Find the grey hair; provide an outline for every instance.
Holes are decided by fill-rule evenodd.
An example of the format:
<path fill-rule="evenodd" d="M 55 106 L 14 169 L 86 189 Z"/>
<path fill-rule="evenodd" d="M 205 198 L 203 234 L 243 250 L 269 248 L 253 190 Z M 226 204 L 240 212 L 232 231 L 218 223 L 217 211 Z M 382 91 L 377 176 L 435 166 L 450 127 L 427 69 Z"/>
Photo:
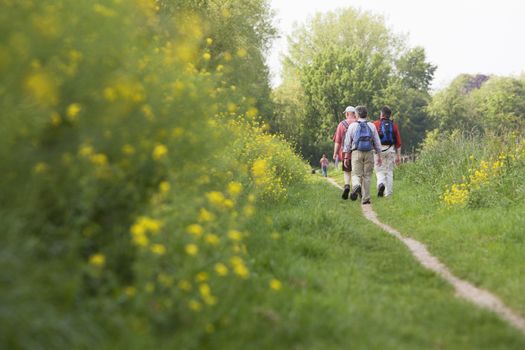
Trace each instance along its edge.
<path fill-rule="evenodd" d="M 356 109 L 356 114 L 357 114 L 359 118 L 366 118 L 368 114 L 367 107 L 365 106 L 357 106 Z"/>

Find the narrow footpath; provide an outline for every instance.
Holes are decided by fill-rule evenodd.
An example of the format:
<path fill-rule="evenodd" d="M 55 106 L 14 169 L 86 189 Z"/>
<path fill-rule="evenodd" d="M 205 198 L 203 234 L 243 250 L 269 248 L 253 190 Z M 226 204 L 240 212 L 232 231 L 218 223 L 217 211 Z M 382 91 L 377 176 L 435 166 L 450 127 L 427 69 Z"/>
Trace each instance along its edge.
<path fill-rule="evenodd" d="M 461 279 L 452 274 L 450 270 L 434 256 L 429 252 L 425 245 L 418 241 L 408 237 L 404 237 L 399 231 L 379 221 L 377 215 L 373 210 L 372 205 L 363 205 L 362 210 L 363 214 L 367 219 L 375 224 L 389 234 L 395 237 L 405 244 L 417 261 L 426 268 L 433 271 L 454 287 L 457 295 L 458 296 L 480 307 L 490 310 L 519 330 L 525 335 L 525 319 L 520 315 L 505 305 L 497 296 L 486 290 L 478 288 L 469 282 Z M 326 178 L 330 183 L 340 189 L 344 189 L 331 178 Z"/>

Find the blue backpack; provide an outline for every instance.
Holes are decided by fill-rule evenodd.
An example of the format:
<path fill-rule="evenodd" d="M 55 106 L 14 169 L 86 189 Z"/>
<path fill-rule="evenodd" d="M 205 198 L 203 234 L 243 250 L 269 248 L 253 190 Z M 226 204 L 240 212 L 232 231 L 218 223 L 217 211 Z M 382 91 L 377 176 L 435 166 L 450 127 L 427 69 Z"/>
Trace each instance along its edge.
<path fill-rule="evenodd" d="M 395 137 L 394 132 L 393 121 L 389 119 L 382 119 L 381 122 L 380 126 L 379 135 L 381 142 L 382 145 L 387 145 L 391 146 L 391 145 L 395 144 Z"/>
<path fill-rule="evenodd" d="M 372 131 L 369 126 L 367 122 L 358 122 L 359 124 L 354 135 L 354 149 L 361 151 L 370 151 L 373 149 L 372 144 L 372 135 L 373 137 Z"/>

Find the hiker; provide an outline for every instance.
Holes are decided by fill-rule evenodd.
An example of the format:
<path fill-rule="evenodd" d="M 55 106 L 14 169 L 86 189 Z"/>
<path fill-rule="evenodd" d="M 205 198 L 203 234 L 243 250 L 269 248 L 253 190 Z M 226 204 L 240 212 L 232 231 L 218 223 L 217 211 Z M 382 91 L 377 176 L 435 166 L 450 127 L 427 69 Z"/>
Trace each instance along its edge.
<path fill-rule="evenodd" d="M 356 121 L 355 110 L 354 106 L 347 106 L 344 112 L 346 119 L 339 123 L 333 138 L 334 142 L 334 146 L 333 159 L 342 161 L 342 169 L 344 173 L 344 189 L 342 195 L 342 199 L 347 200 L 350 192 L 351 170 L 352 170 L 350 162 L 345 165 L 345 162 L 341 160 L 343 160 L 343 145 L 345 138 L 346 133 L 349 126 Z"/>
<path fill-rule="evenodd" d="M 322 170 L 322 175 L 323 177 L 327 177 L 327 169 L 329 164 L 329 160 L 326 158 L 326 154 L 323 154 L 321 160 L 320 158 L 320 162 Z"/>
<path fill-rule="evenodd" d="M 392 110 L 387 106 L 383 106 L 380 115 L 380 119 L 375 121 L 374 124 L 380 137 L 382 152 L 382 165 L 376 165 L 375 169 L 377 180 L 377 193 L 378 197 L 391 196 L 393 192 L 393 176 L 394 166 L 400 164 L 401 160 L 401 139 L 397 123 L 394 122 L 391 118 Z"/>
<path fill-rule="evenodd" d="M 374 157 L 373 150 L 377 155 L 376 161 L 379 166 L 382 164 L 381 149 L 381 145 L 378 133 L 375 125 L 367 120 L 368 113 L 366 106 L 357 106 L 355 110 L 358 118 L 356 123 L 352 123 L 349 127 L 345 137 L 343 150 L 344 154 L 344 163 L 351 163 L 352 171 L 352 191 L 349 199 L 354 201 L 361 195 L 363 205 L 370 204 L 370 187 L 371 177 L 374 166 Z"/>

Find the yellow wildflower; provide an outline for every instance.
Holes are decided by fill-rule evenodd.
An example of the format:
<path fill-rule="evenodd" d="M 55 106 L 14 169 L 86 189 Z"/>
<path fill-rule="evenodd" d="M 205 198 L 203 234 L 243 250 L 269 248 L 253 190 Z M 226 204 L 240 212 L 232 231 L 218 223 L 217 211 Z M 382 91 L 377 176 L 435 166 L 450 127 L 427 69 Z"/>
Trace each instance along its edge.
<path fill-rule="evenodd" d="M 228 234 L 228 238 L 234 241 L 240 241 L 242 239 L 242 235 L 239 231 L 235 230 L 229 230 Z"/>
<path fill-rule="evenodd" d="M 150 249 L 152 250 L 150 251 L 157 255 L 163 255 L 166 253 L 166 249 L 164 245 L 160 244 L 153 244 Z"/>
<path fill-rule="evenodd" d="M 237 56 L 241 58 L 242 58 L 246 57 L 247 53 L 247 51 L 243 48 L 239 48 L 237 51 Z"/>
<path fill-rule="evenodd" d="M 188 255 L 193 256 L 197 255 L 198 251 L 199 250 L 197 245 L 195 244 L 188 244 L 185 246 L 185 250 Z"/>
<path fill-rule="evenodd" d="M 68 105 L 66 112 L 67 118 L 72 122 L 76 121 L 78 118 L 78 114 L 80 113 L 81 109 L 81 108 L 80 104 L 76 103 L 75 103 Z"/>
<path fill-rule="evenodd" d="M 256 161 L 255 161 L 252 166 L 252 173 L 254 177 L 262 177 L 267 173 L 268 163 L 265 159 L 260 159 Z"/>
<path fill-rule="evenodd" d="M 197 312 L 201 311 L 202 307 L 201 303 L 193 299 L 188 302 L 188 304 L 189 308 L 193 311 Z"/>
<path fill-rule="evenodd" d="M 195 280 L 198 282 L 203 282 L 208 280 L 209 276 L 207 272 L 200 272 L 196 275 Z"/>
<path fill-rule="evenodd" d="M 247 279 L 249 276 L 249 271 L 244 264 L 239 264 L 235 266 L 234 267 L 234 272 L 240 277 L 244 279 Z"/>
<path fill-rule="evenodd" d="M 215 220 L 215 215 L 204 208 L 201 208 L 199 212 L 199 221 L 204 222 L 210 222 L 214 220 Z"/>
<path fill-rule="evenodd" d="M 178 288 L 183 291 L 190 291 L 192 287 L 190 282 L 186 280 L 180 280 L 178 284 Z"/>
<path fill-rule="evenodd" d="M 208 200 L 211 204 L 216 206 L 218 207 L 222 207 L 224 203 L 225 198 L 223 194 L 221 192 L 217 191 L 213 191 L 208 193 L 207 192 L 206 196 Z"/>
<path fill-rule="evenodd" d="M 167 147 L 165 145 L 159 144 L 160 145 L 156 145 L 152 153 L 153 159 L 158 160 L 159 160 L 165 156 L 167 155 L 168 151 Z"/>
<path fill-rule="evenodd" d="M 209 61 L 211 59 L 211 55 L 210 54 L 206 52 L 207 53 L 202 54 L 204 55 L 202 56 L 205 61 Z"/>
<path fill-rule="evenodd" d="M 214 267 L 216 273 L 220 276 L 224 276 L 228 275 L 228 268 L 222 263 L 216 263 Z"/>
<path fill-rule="evenodd" d="M 279 291 L 282 287 L 282 283 L 278 280 L 274 278 L 274 279 L 271 280 L 269 284 L 270 288 L 275 291 Z"/>
<path fill-rule="evenodd" d="M 25 82 L 25 86 L 29 93 L 40 103 L 54 106 L 59 102 L 58 94 L 58 88 L 54 80 L 46 73 L 42 72 L 38 72 L 29 76 Z"/>
<path fill-rule="evenodd" d="M 54 111 L 51 115 L 51 124 L 54 126 L 58 126 L 62 123 L 62 119 L 59 113 L 55 112 Z"/>
<path fill-rule="evenodd" d="M 169 182 L 167 181 L 162 181 L 159 185 L 159 189 L 161 193 L 167 193 L 169 192 L 171 187 Z"/>
<path fill-rule="evenodd" d="M 48 165 L 44 162 L 39 162 L 34 166 L 33 171 L 38 174 L 45 173 L 48 169 Z"/>
<path fill-rule="evenodd" d="M 106 260 L 104 255 L 100 253 L 98 253 L 90 256 L 89 260 L 89 264 L 96 267 L 101 267 L 105 265 L 105 262 Z"/>
<path fill-rule="evenodd" d="M 132 286 L 128 286 L 124 288 L 124 293 L 129 297 L 133 297 L 136 293 L 136 288 Z"/>
<path fill-rule="evenodd" d="M 90 162 L 91 160 L 92 164 L 99 166 L 103 166 L 107 165 L 108 161 L 106 154 L 98 153 L 96 154 L 95 154 L 90 157 Z"/>
<path fill-rule="evenodd" d="M 211 289 L 208 284 L 204 283 L 203 283 L 199 285 L 199 290 L 200 294 L 203 298 L 207 297 L 211 295 Z"/>
<path fill-rule="evenodd" d="M 210 245 L 215 246 L 219 244 L 220 240 L 220 239 L 217 235 L 213 234 L 207 234 L 205 237 L 205 242 Z"/>
<path fill-rule="evenodd" d="M 213 41 L 213 39 L 209 37 L 206 39 L 207 46 L 208 45 L 212 45 Z"/>
<path fill-rule="evenodd" d="M 201 225 L 197 224 L 192 224 L 187 226 L 186 231 L 190 234 L 194 235 L 198 237 L 202 235 L 203 231 L 203 229 Z"/>

